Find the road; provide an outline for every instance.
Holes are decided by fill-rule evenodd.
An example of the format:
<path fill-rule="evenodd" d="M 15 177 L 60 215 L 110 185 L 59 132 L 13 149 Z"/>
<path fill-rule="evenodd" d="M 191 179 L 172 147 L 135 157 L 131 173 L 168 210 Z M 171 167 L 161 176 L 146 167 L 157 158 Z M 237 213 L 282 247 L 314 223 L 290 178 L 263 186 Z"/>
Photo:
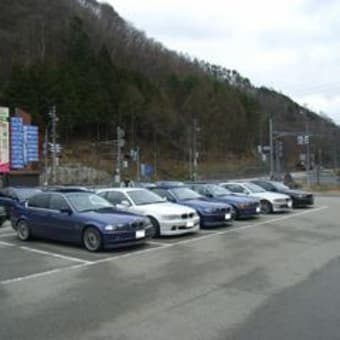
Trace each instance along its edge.
<path fill-rule="evenodd" d="M 32 339 L 36 340 L 57 339 L 171 340 L 175 339 L 224 340 L 339 339 L 340 279 L 340 198 L 319 197 L 315 209 L 297 210 L 292 213 L 267 216 L 254 220 L 238 222 L 232 227 L 200 232 L 194 236 L 156 240 L 146 248 L 139 248 L 127 251 L 90 254 L 78 247 L 36 241 L 24 244 L 18 242 L 9 230 L 0 230 L 0 339 Z"/>

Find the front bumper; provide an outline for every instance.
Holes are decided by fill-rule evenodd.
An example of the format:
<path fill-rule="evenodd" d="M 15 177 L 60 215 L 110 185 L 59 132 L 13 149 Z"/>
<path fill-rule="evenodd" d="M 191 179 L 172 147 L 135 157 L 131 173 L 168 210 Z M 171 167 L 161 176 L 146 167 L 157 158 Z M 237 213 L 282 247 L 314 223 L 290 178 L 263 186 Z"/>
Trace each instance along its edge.
<path fill-rule="evenodd" d="M 246 208 L 239 208 L 238 211 L 238 218 L 248 218 L 260 215 L 261 211 L 261 209 L 260 205 L 256 207 Z"/>
<path fill-rule="evenodd" d="M 293 207 L 303 207 L 307 206 L 314 205 L 314 197 L 312 196 L 307 196 L 302 198 L 296 197 L 293 198 Z"/>
<path fill-rule="evenodd" d="M 146 243 L 152 237 L 153 233 L 153 227 L 149 227 L 145 229 L 145 233 L 144 237 L 137 237 L 137 231 L 126 231 L 107 233 L 103 233 L 103 247 L 106 249 L 110 249 L 134 246 Z"/>
<path fill-rule="evenodd" d="M 231 210 L 230 212 L 221 214 L 203 215 L 201 215 L 201 227 L 204 228 L 216 227 L 231 224 L 233 220 L 232 214 Z"/>
<path fill-rule="evenodd" d="M 293 205 L 292 199 L 288 201 L 284 202 L 273 202 L 272 206 L 273 208 L 273 212 L 281 212 L 290 211 L 292 209 Z"/>
<path fill-rule="evenodd" d="M 166 236 L 177 235 L 181 235 L 198 231 L 200 226 L 200 220 L 198 216 L 194 218 L 185 219 L 167 220 L 160 220 L 160 234 Z"/>

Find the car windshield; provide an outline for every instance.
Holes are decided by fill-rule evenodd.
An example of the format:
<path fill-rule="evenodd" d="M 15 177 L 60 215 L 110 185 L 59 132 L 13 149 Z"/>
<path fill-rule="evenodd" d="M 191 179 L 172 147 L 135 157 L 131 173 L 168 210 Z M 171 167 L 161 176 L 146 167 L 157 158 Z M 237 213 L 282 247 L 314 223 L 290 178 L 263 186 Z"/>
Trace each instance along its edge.
<path fill-rule="evenodd" d="M 113 207 L 113 205 L 103 198 L 95 194 L 85 193 L 79 193 L 81 192 L 77 193 L 68 194 L 67 197 L 71 204 L 74 209 L 79 212 L 92 211 L 110 207 L 114 208 Z"/>
<path fill-rule="evenodd" d="M 188 188 L 184 187 L 179 187 L 177 188 L 172 188 L 171 191 L 176 198 L 176 199 L 181 200 L 188 200 L 202 198 L 203 196 Z"/>
<path fill-rule="evenodd" d="M 148 190 L 132 190 L 127 192 L 127 193 L 135 205 L 139 206 L 142 205 L 153 204 L 164 203 L 164 199 L 163 199 L 158 195 Z"/>
<path fill-rule="evenodd" d="M 18 189 L 16 192 L 17 195 L 20 201 L 24 201 L 31 197 L 32 196 L 41 192 L 41 190 L 39 189 L 32 188 L 29 188 L 25 189 Z"/>
<path fill-rule="evenodd" d="M 288 187 L 282 183 L 278 182 L 272 182 L 273 185 L 276 189 L 284 191 L 289 190 L 289 187 Z"/>
<path fill-rule="evenodd" d="M 218 196 L 222 197 L 223 196 L 230 195 L 231 193 L 232 192 L 222 186 L 216 185 L 209 185 L 208 188 L 213 194 L 214 196 Z"/>
<path fill-rule="evenodd" d="M 267 191 L 265 190 L 259 186 L 255 184 L 251 183 L 244 183 L 244 186 L 252 193 L 262 193 Z"/>

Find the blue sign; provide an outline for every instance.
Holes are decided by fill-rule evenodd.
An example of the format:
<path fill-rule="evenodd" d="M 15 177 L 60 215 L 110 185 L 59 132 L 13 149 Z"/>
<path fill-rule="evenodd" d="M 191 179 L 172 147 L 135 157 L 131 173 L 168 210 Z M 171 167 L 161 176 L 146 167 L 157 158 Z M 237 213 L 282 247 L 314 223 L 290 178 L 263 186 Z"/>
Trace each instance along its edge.
<path fill-rule="evenodd" d="M 154 170 L 153 165 L 149 164 L 142 164 L 141 167 L 141 175 L 144 177 L 152 177 L 154 173 Z"/>
<path fill-rule="evenodd" d="M 24 127 L 25 131 L 25 147 L 26 145 L 25 151 L 26 161 L 29 162 L 35 162 L 39 161 L 39 137 L 38 128 L 39 127 L 30 125 Z"/>
<path fill-rule="evenodd" d="M 12 117 L 11 120 L 11 124 L 10 128 L 11 134 L 11 168 L 16 169 L 20 169 L 24 168 L 24 136 L 23 119 L 18 117 Z"/>
<path fill-rule="evenodd" d="M 11 168 L 16 169 L 23 169 L 28 163 L 33 162 L 39 161 L 39 134 L 37 126 L 27 125 L 28 126 L 23 125 L 23 119 L 19 117 L 12 117 L 11 120 Z"/>

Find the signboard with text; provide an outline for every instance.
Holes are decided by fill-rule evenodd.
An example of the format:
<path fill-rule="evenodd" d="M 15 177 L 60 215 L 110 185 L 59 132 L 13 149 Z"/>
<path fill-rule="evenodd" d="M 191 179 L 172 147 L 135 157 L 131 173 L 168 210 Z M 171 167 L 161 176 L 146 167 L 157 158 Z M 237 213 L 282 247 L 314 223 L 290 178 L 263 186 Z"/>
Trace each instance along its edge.
<path fill-rule="evenodd" d="M 9 160 L 9 125 L 8 121 L 9 115 L 9 109 L 5 107 L 0 107 L 0 173 L 7 173 L 10 171 Z"/>

